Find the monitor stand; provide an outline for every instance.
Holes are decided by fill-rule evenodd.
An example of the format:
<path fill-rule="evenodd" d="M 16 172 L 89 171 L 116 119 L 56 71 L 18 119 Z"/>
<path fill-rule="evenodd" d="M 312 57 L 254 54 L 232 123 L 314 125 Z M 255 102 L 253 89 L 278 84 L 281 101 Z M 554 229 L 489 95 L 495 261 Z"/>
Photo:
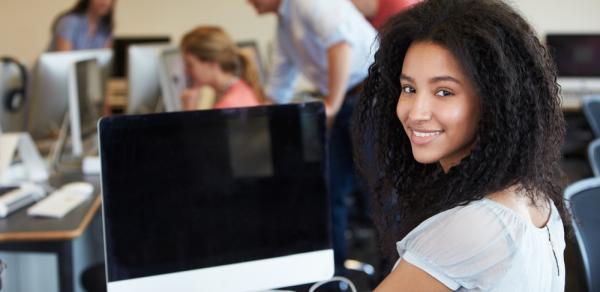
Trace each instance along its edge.
<path fill-rule="evenodd" d="M 71 148 L 68 142 L 70 134 L 70 127 L 69 112 L 67 111 L 64 115 L 58 137 L 53 146 L 47 158 L 48 165 L 51 170 L 55 172 L 65 172 L 69 173 L 81 171 L 82 158 L 71 154 Z"/>
<path fill-rule="evenodd" d="M 0 134 L 0 185 L 15 185 L 21 182 L 28 181 L 33 181 L 37 182 L 46 181 L 49 176 L 48 170 L 44 161 L 38 151 L 30 135 L 25 132 L 8 133 Z M 21 161 L 15 161 L 15 157 L 19 157 Z"/>

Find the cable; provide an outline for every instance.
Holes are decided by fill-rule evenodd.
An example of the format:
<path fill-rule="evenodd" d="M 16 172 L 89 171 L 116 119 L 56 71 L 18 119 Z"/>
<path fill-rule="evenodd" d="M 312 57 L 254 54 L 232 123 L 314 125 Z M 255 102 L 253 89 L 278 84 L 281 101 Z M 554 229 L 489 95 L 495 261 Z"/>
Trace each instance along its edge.
<path fill-rule="evenodd" d="M 353 292 L 357 292 L 355 285 L 348 279 L 344 277 L 340 276 L 335 276 L 328 280 L 323 281 L 315 283 L 315 284 L 310 287 L 309 292 L 313 292 L 320 287 L 325 284 L 337 281 L 343 282 L 349 285 L 351 291 Z"/>

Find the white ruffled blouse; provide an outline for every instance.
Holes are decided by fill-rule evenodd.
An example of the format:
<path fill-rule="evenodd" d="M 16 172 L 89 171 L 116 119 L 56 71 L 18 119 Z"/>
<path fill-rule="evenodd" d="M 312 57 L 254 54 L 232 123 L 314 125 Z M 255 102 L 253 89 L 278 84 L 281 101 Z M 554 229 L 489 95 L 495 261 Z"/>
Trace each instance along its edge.
<path fill-rule="evenodd" d="M 544 228 L 538 228 L 511 209 L 489 199 L 482 199 L 463 206 L 459 206 L 435 215 L 419 225 L 396 245 L 401 259 L 414 265 L 431 275 L 450 289 L 460 291 L 521 291 L 525 292 L 542 291 L 549 292 L 564 291 L 565 279 L 565 268 L 563 255 L 565 247 L 563 224 L 555 206 L 552 203 L 550 219 Z"/>

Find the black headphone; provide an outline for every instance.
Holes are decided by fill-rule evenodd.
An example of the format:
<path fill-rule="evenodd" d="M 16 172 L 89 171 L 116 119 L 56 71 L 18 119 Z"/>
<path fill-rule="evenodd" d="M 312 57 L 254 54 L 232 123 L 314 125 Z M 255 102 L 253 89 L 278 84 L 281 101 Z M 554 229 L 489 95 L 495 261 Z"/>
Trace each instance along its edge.
<path fill-rule="evenodd" d="M 0 62 L 4 65 L 11 64 L 15 64 L 19 71 L 21 81 L 21 85 L 17 87 L 7 89 L 4 95 L 2 103 L 4 109 L 9 112 L 15 112 L 22 108 L 25 104 L 27 81 L 27 70 L 25 66 L 15 59 L 10 57 L 0 57 Z"/>

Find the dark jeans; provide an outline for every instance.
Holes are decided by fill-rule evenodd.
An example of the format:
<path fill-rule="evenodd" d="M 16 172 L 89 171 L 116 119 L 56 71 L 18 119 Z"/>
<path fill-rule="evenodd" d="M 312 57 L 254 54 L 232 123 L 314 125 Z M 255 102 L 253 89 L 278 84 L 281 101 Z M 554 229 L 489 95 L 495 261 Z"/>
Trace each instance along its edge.
<path fill-rule="evenodd" d="M 347 244 L 345 236 L 345 232 L 348 226 L 348 209 L 346 202 L 353 192 L 355 183 L 351 135 L 350 129 L 352 113 L 360 92 L 354 92 L 351 94 L 346 95 L 342 106 L 335 118 L 329 133 L 328 148 L 329 146 L 329 188 L 332 205 L 331 211 L 332 215 L 332 237 L 336 270 L 336 274 L 341 275 L 345 273 L 344 262 L 347 256 Z"/>

